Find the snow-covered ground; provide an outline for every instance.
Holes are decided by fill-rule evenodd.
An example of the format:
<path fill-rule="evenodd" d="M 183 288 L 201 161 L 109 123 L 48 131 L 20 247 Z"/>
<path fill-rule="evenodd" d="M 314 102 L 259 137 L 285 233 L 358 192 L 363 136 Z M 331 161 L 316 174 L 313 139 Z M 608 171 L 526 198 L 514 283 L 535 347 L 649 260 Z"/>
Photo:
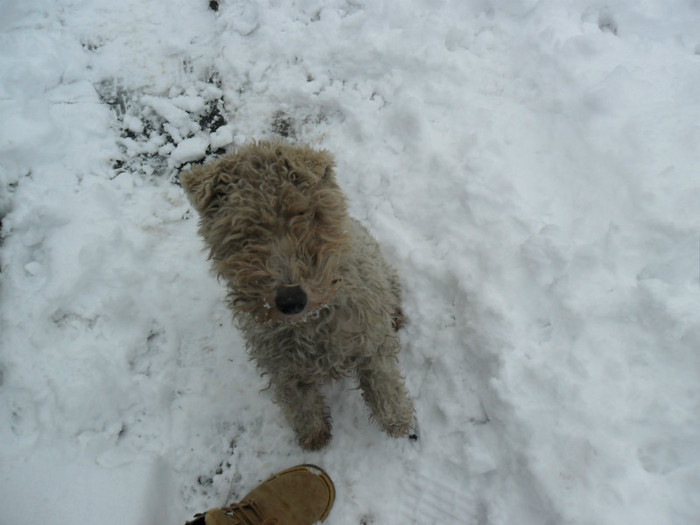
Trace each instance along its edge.
<path fill-rule="evenodd" d="M 180 524 L 195 512 L 234 500 L 274 471 L 302 462 L 318 463 L 334 477 L 338 496 L 328 524 L 659 525 L 700 524 L 700 3 L 689 0 L 542 0 L 468 1 L 270 0 L 27 0 L 0 2 L 0 503 L 0 524 L 33 523 L 123 525 Z M 174 177 L 179 169 L 234 145 L 276 134 L 312 143 L 336 154 L 339 180 L 349 196 L 352 213 L 371 228 L 403 279 L 408 317 L 401 363 L 417 407 L 419 441 L 389 439 L 371 422 L 351 379 L 328 388 L 335 438 L 323 452 L 301 451 L 245 352 L 196 233 L 196 220 Z"/>

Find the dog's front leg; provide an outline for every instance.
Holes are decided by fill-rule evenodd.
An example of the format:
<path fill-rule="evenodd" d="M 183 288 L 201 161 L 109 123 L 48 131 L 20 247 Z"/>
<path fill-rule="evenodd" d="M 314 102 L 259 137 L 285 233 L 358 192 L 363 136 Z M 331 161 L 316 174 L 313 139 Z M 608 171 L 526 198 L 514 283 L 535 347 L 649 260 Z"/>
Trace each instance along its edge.
<path fill-rule="evenodd" d="M 376 356 L 365 366 L 358 369 L 356 373 L 364 401 L 371 410 L 372 417 L 390 437 L 400 437 L 408 435 L 413 423 L 414 409 L 413 403 L 405 387 L 403 378 L 400 373 L 396 358 L 392 356 Z"/>
<path fill-rule="evenodd" d="M 327 445 L 331 437 L 331 419 L 329 410 L 318 385 L 313 383 L 304 382 L 294 378 L 285 378 L 277 381 L 273 380 L 276 401 L 281 407 L 288 422 L 296 434 L 298 443 L 303 449 L 314 450 L 320 449 Z"/>

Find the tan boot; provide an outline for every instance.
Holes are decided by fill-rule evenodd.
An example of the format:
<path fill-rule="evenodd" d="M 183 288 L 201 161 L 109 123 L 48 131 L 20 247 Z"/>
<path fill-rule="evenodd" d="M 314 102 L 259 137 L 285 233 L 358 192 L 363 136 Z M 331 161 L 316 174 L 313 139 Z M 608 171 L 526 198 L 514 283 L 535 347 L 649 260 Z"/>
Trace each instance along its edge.
<path fill-rule="evenodd" d="M 326 518 L 334 502 L 335 492 L 333 483 L 324 471 L 314 465 L 300 465 L 278 473 L 259 485 L 239 502 L 228 507 L 211 510 L 186 524 L 188 525 L 311 525 Z"/>

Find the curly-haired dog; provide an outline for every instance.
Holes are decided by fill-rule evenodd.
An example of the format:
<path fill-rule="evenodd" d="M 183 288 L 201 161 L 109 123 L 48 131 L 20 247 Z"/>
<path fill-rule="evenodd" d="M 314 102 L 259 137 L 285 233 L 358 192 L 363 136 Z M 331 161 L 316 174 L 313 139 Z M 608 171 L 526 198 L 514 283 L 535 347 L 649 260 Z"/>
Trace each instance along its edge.
<path fill-rule="evenodd" d="M 296 434 L 299 444 L 308 450 L 324 447 L 331 437 L 331 418 L 320 389 L 324 382 L 354 373 L 374 420 L 392 437 L 406 436 L 412 424 L 413 406 L 398 368 L 397 355 L 401 347 L 396 332 L 402 323 L 399 282 L 395 272 L 385 261 L 376 242 L 362 225 L 347 215 L 346 200 L 335 179 L 330 153 L 280 142 L 256 142 L 224 156 L 217 161 L 181 175 L 182 186 L 200 216 L 199 231 L 209 248 L 215 270 L 228 284 L 229 304 L 245 337 L 251 357 L 269 377 L 277 401 Z"/>

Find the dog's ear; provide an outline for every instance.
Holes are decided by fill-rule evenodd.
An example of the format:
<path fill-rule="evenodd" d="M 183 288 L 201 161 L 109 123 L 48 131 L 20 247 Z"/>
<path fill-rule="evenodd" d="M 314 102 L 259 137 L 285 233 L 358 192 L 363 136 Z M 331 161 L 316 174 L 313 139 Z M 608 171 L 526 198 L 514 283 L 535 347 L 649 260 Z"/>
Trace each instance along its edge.
<path fill-rule="evenodd" d="M 324 183 L 335 184 L 335 179 L 334 168 L 335 164 L 332 154 L 325 150 L 315 150 L 308 148 L 299 148 L 299 153 L 293 160 L 296 165 L 301 164 L 305 169 L 295 168 L 300 172 L 308 172 L 312 175 L 311 179 L 316 183 Z"/>
<path fill-rule="evenodd" d="M 190 171 L 181 173 L 179 177 L 183 188 L 189 200 L 198 213 L 203 216 L 213 216 L 220 205 L 221 198 L 224 194 L 218 171 L 215 165 L 205 165 L 196 167 Z"/>
<path fill-rule="evenodd" d="M 326 182 L 335 183 L 335 163 L 334 159 L 330 153 L 324 150 L 319 152 L 321 163 L 321 181 Z"/>

